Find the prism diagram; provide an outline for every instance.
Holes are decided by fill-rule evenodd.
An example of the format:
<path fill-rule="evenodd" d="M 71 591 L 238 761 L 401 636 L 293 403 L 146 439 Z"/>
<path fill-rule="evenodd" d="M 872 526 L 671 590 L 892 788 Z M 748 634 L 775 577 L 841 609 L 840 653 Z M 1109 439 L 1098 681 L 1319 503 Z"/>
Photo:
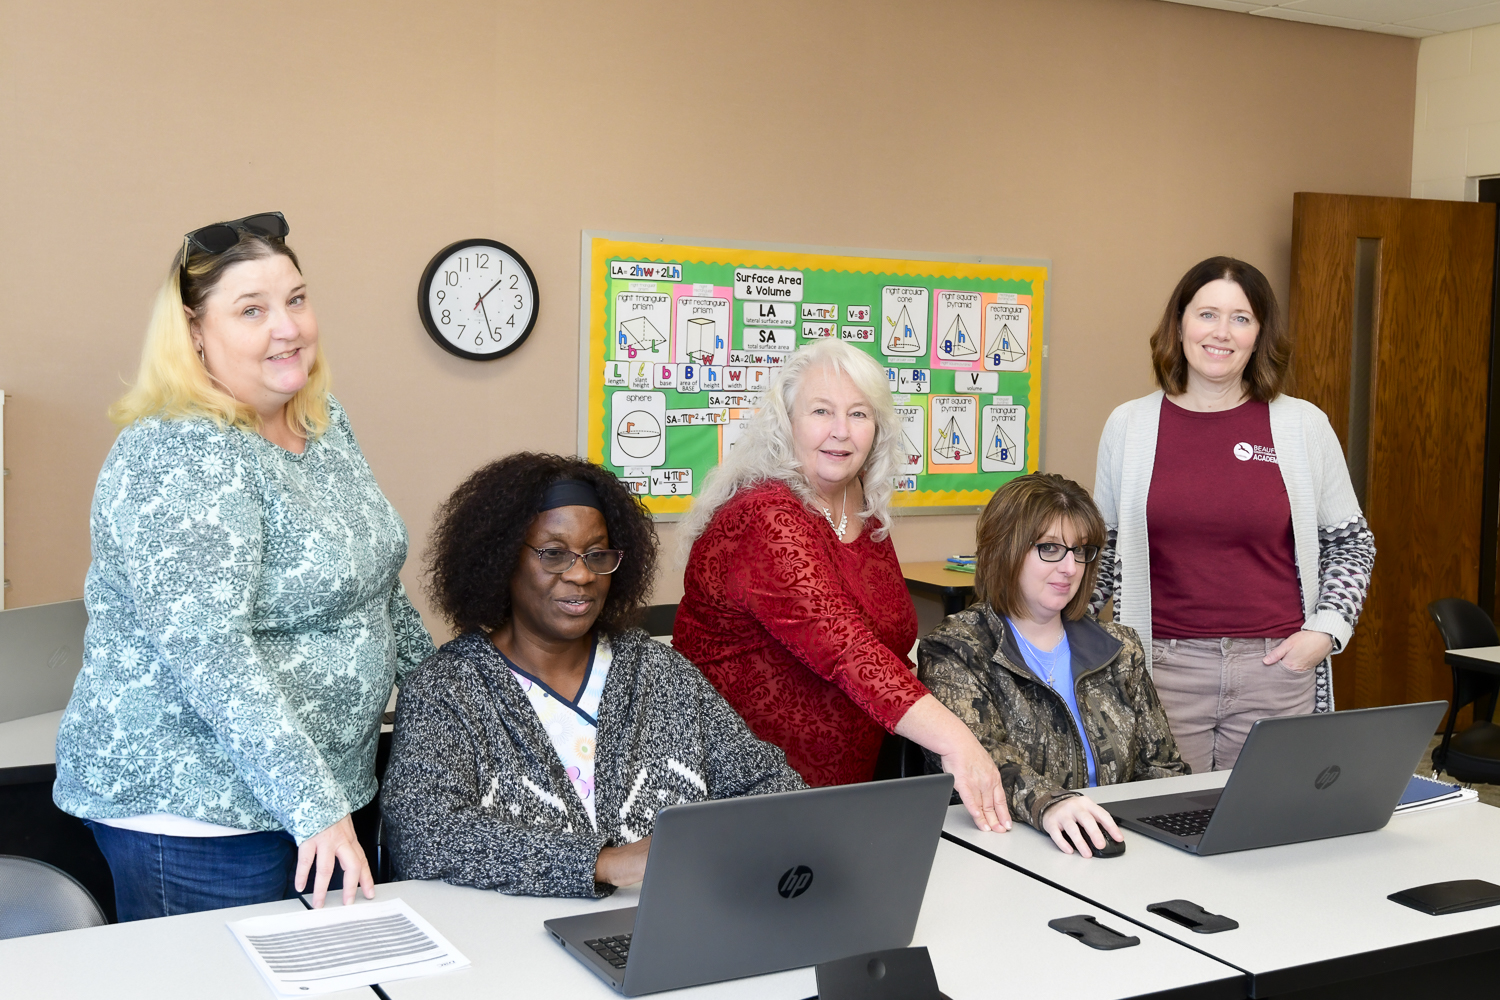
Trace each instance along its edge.
<path fill-rule="evenodd" d="M 637 410 L 627 413 L 618 426 L 616 436 L 619 448 L 626 454 L 634 458 L 645 458 L 655 451 L 662 434 L 662 428 L 654 415 L 644 410 Z"/>
<path fill-rule="evenodd" d="M 973 449 L 964 437 L 955 417 L 951 417 L 944 426 L 934 444 L 934 449 L 953 462 L 962 464 L 973 457 Z"/>
<path fill-rule="evenodd" d="M 714 356 L 713 346 L 715 342 L 716 324 L 714 320 L 704 317 L 695 317 L 685 321 L 685 343 L 683 353 L 690 362 L 701 364 L 711 364 Z"/>
<path fill-rule="evenodd" d="M 997 423 L 994 428 L 994 434 L 987 447 L 985 457 L 992 461 L 1004 463 L 1014 463 L 1019 462 L 1020 456 L 1015 442 L 1006 435 L 1002 427 Z"/>
<path fill-rule="evenodd" d="M 885 354 L 915 354 L 921 352 L 921 343 L 915 332 L 907 307 L 903 306 L 901 312 L 896 320 L 886 319 L 893 327 L 891 336 L 886 345 Z"/>
<path fill-rule="evenodd" d="M 943 352 L 951 358 L 977 357 L 978 350 L 963 321 L 962 314 L 957 314 L 944 335 Z"/>
<path fill-rule="evenodd" d="M 1014 363 L 1025 360 L 1026 350 L 1020 339 L 1014 335 L 1008 324 L 1003 323 L 993 338 L 987 353 L 995 359 L 994 363 Z"/>
<path fill-rule="evenodd" d="M 903 429 L 902 442 L 907 467 L 915 467 L 920 466 L 922 457 L 922 450 L 913 440 L 907 431 Z"/>
<path fill-rule="evenodd" d="M 620 322 L 619 346 L 651 352 L 655 352 L 667 339 L 660 333 L 648 317 L 642 316 Z"/>

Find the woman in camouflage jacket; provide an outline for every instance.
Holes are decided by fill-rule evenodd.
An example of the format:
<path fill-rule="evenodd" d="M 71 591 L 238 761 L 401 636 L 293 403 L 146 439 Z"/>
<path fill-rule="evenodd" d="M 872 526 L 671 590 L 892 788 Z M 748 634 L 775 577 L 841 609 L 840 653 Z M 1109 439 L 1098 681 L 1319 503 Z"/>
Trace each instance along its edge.
<path fill-rule="evenodd" d="M 918 676 L 931 692 L 967 723 L 999 767 L 1011 815 L 1051 835 L 1063 851 L 1072 852 L 1061 835 L 1064 831 L 1078 844 L 1081 828 L 1095 847 L 1105 846 L 1099 831 L 1124 839 L 1106 812 L 1078 791 L 1086 787 L 1190 773 L 1179 753 L 1145 664 L 1145 655 L 1136 633 L 1125 625 L 1102 624 L 1085 612 L 1105 531 L 1096 508 L 1083 488 L 1059 476 L 1035 474 L 1015 479 L 996 493 L 978 522 L 978 604 L 948 618 L 920 643 Z M 1046 662 L 1049 642 L 1053 653 L 1068 654 L 1068 666 L 1052 685 L 1031 661 Z M 1069 687 L 1077 708 L 1069 704 Z"/>

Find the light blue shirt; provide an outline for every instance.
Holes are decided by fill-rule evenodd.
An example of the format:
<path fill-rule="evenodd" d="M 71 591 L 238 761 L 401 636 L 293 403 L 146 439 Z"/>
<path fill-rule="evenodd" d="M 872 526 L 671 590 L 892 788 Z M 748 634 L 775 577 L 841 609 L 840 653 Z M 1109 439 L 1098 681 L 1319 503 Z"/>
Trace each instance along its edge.
<path fill-rule="evenodd" d="M 1057 646 L 1050 651 L 1043 651 L 1028 641 L 1016 627 L 1014 622 L 1007 618 L 1007 622 L 1017 642 L 1017 646 L 1030 669 L 1062 697 L 1072 716 L 1079 733 L 1086 757 L 1089 787 L 1097 787 L 1096 767 L 1092 751 L 1083 729 L 1074 680 L 1069 642 L 1065 632 Z"/>

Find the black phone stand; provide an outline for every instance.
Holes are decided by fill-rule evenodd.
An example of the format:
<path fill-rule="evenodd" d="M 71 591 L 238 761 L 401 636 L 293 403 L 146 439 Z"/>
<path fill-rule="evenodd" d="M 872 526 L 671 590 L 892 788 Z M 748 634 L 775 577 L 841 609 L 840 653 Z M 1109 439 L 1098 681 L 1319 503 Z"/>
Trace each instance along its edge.
<path fill-rule="evenodd" d="M 1049 921 L 1048 926 L 1055 930 L 1068 935 L 1097 950 L 1113 950 L 1139 945 L 1140 939 L 1136 936 L 1127 936 L 1099 923 L 1093 915 L 1078 915 Z"/>
<path fill-rule="evenodd" d="M 890 949 L 858 955 L 817 965 L 815 971 L 818 993 L 816 1000 L 949 1000 L 939 990 L 927 947 L 911 947 L 900 949 Z"/>
<path fill-rule="evenodd" d="M 1162 916 L 1197 933 L 1208 934 L 1239 928 L 1238 922 L 1225 916 L 1209 913 L 1197 904 L 1187 900 L 1177 899 L 1147 905 L 1148 912 Z"/>

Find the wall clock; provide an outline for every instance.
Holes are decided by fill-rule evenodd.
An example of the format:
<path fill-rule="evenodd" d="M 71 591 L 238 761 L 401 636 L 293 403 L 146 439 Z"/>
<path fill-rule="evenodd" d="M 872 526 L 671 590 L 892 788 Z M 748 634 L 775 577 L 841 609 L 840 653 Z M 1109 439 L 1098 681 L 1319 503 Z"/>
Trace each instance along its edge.
<path fill-rule="evenodd" d="M 472 360 L 493 360 L 504 356 L 519 348 L 535 327 L 539 303 L 537 285 L 529 265 L 518 253 L 504 244 L 488 239 L 467 239 L 452 244 L 439 251 L 424 270 L 418 289 L 418 310 L 424 326 L 437 345 L 457 356 Z"/>

